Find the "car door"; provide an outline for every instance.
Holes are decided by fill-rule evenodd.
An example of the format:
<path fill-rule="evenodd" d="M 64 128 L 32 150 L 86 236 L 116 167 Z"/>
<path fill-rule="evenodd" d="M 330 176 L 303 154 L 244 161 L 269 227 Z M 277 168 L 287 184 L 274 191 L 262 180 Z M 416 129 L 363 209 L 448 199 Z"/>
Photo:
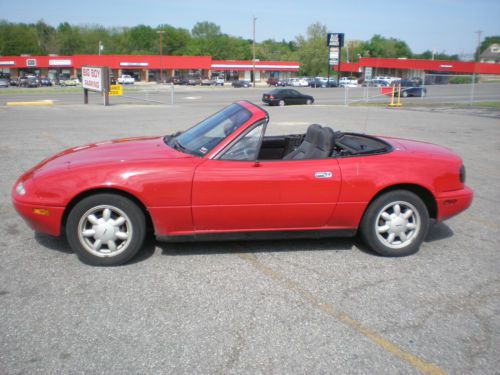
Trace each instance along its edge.
<path fill-rule="evenodd" d="M 323 229 L 333 212 L 340 192 L 341 176 L 337 160 L 331 158 L 315 160 L 264 160 L 260 161 L 250 160 L 232 160 L 223 156 L 217 159 L 208 159 L 197 167 L 193 180 L 192 201 L 192 209 L 195 231 L 199 233 L 231 231 L 291 230 Z M 228 154 L 232 149 L 240 147 L 237 143 L 229 148 Z"/>

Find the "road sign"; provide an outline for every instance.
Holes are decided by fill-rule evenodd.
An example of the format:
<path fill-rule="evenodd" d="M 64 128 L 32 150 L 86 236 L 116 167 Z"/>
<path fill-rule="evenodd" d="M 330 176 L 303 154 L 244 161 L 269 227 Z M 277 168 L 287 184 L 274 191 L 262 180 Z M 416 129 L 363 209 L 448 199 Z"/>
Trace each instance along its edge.
<path fill-rule="evenodd" d="M 110 96 L 122 96 L 123 94 L 123 86 L 121 85 L 110 85 L 109 97 Z"/>

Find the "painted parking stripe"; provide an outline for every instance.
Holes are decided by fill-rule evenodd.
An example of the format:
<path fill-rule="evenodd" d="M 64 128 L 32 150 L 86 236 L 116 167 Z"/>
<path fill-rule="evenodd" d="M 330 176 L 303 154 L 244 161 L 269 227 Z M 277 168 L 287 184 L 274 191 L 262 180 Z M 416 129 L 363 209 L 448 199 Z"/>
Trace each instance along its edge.
<path fill-rule="evenodd" d="M 326 302 L 321 300 L 309 292 L 300 287 L 296 282 L 288 279 L 260 261 L 253 254 L 247 253 L 238 253 L 237 255 L 259 271 L 273 280 L 282 284 L 289 290 L 298 294 L 312 306 L 320 310 L 361 334 L 396 357 L 406 362 L 414 368 L 425 374 L 432 375 L 446 375 L 445 372 L 435 365 L 403 349 L 384 338 L 376 332 L 358 322 L 347 314 L 336 310 L 333 306 Z"/>

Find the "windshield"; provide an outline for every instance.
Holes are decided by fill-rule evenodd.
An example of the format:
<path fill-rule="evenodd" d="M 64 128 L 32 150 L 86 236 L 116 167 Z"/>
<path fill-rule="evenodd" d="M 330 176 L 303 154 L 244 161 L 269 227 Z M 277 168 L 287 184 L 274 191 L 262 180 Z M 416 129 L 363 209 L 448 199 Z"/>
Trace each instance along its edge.
<path fill-rule="evenodd" d="M 171 137 L 166 140 L 168 145 L 181 151 L 190 153 L 199 156 L 203 156 L 209 152 L 228 136 L 250 119 L 251 113 L 247 110 L 238 104 L 234 103 L 204 120 L 192 128 L 182 133 L 176 137 Z"/>

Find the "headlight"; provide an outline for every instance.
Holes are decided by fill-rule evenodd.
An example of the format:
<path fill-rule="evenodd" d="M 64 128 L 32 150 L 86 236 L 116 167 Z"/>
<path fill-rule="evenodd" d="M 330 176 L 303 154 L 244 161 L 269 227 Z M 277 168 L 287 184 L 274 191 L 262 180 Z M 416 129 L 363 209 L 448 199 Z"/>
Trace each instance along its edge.
<path fill-rule="evenodd" d="M 16 190 L 17 194 L 22 195 L 20 196 L 24 196 L 26 193 L 26 191 L 22 182 L 21 182 L 19 183 L 18 183 L 15 190 Z"/>

